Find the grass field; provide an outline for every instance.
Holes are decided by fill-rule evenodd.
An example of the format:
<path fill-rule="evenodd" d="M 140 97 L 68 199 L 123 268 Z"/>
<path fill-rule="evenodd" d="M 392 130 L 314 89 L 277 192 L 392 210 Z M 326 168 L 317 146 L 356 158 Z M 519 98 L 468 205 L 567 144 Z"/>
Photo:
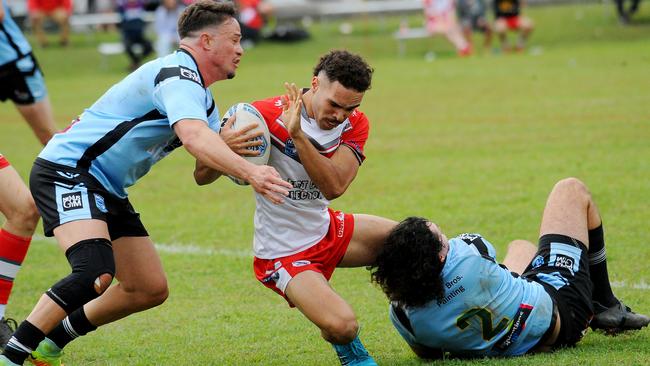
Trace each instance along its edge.
<path fill-rule="evenodd" d="M 352 35 L 340 35 L 336 21 L 314 26 L 312 41 L 291 45 L 266 44 L 247 52 L 235 80 L 217 83 L 212 89 L 222 113 L 231 104 L 279 94 L 285 80 L 307 86 L 311 69 L 319 55 L 332 48 L 346 48 L 364 54 L 376 70 L 373 87 L 366 95 L 362 108 L 371 120 L 371 134 L 366 151 L 368 158 L 348 192 L 332 204 L 336 209 L 380 215 L 398 219 L 414 214 L 431 218 L 449 234 L 468 231 L 483 233 L 503 256 L 507 242 L 518 237 L 535 241 L 544 201 L 555 180 L 573 175 L 587 182 L 604 215 L 610 272 L 616 293 L 639 312 L 650 313 L 650 250 L 647 231 L 650 218 L 650 42 L 650 7 L 643 5 L 635 26 L 619 27 L 611 4 L 534 7 L 528 10 L 538 27 L 530 42 L 533 53 L 494 55 L 489 52 L 459 60 L 443 39 L 409 41 L 405 57 L 397 58 L 397 46 L 390 36 L 401 19 L 356 19 Z M 69 365 L 337 365 L 333 349 L 321 339 L 316 328 L 253 278 L 251 256 L 253 199 L 251 191 L 224 180 L 199 188 L 192 180 L 193 159 L 182 149 L 161 162 L 129 194 L 160 251 L 172 291 L 167 302 L 158 308 L 126 318 L 72 343 L 66 350 L 65 363 Z M 95 49 L 98 41 L 117 40 L 117 34 L 78 34 L 69 50 L 51 49 L 35 51 L 45 73 L 58 124 L 62 127 L 125 75 L 126 58 L 114 57 L 103 65 Z M 362 339 L 380 365 L 416 365 L 420 364 L 388 322 L 387 303 L 380 290 L 370 284 L 366 269 L 343 269 L 336 272 L 331 283 L 353 306 L 363 327 Z M 555 353 L 507 360 L 445 361 L 449 364 L 558 365 L 641 365 L 650 363 L 650 330 L 610 338 L 590 331 L 578 348 Z M 7 314 L 22 320 L 45 289 L 68 272 L 67 262 L 53 241 L 36 238 L 17 281 Z M 0 150 L 26 178 L 40 146 L 10 104 L 0 106 Z M 431 49 L 437 53 L 436 61 L 426 62 L 424 56 Z"/>

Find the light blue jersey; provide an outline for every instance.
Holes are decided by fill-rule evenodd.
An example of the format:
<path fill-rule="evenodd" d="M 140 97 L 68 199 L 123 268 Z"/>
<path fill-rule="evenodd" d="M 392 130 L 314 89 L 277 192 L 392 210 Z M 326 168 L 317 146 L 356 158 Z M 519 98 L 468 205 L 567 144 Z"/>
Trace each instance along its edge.
<path fill-rule="evenodd" d="M 465 356 L 502 356 L 523 354 L 535 346 L 550 326 L 553 312 L 553 303 L 551 298 L 540 284 L 513 276 L 508 270 L 496 264 L 494 247 L 478 234 L 464 234 L 449 241 L 449 250 L 442 272 L 445 290 L 443 299 L 434 300 L 422 307 L 402 309 L 409 322 L 400 322 L 392 304 L 390 311 L 391 320 L 404 339 L 410 344 L 421 345 Z"/>
<path fill-rule="evenodd" d="M 30 45 L 15 22 L 10 15 L 10 10 L 7 4 L 6 0 L 2 0 L 2 6 L 4 10 L 4 18 L 0 26 L 0 66 L 1 66 L 14 61 L 32 52 L 31 46 Z"/>
<path fill-rule="evenodd" d="M 153 165 L 182 144 L 172 129 L 174 123 L 182 119 L 194 119 L 206 121 L 212 130 L 219 132 L 219 113 L 209 89 L 203 86 L 203 80 L 191 55 L 185 51 L 179 50 L 172 54 L 147 63 L 108 90 L 99 100 L 88 109 L 66 130 L 55 135 L 39 155 L 43 159 L 59 164 L 88 170 L 109 192 L 121 198 L 127 197 L 126 189 L 147 173 Z"/>

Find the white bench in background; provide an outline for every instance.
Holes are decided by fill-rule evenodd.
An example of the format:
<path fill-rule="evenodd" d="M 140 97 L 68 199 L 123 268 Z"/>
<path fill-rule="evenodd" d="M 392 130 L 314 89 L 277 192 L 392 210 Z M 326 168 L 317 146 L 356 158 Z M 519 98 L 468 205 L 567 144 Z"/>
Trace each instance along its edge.
<path fill-rule="evenodd" d="M 393 38 L 397 40 L 398 44 L 398 52 L 399 56 L 403 56 L 406 51 L 406 42 L 407 40 L 427 38 L 430 36 L 429 32 L 424 27 L 412 28 L 402 27 L 394 33 Z"/>

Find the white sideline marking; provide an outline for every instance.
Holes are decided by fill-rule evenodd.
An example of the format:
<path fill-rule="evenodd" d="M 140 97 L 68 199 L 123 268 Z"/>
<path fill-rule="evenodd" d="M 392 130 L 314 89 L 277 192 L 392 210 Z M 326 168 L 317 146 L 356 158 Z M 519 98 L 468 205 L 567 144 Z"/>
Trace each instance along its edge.
<path fill-rule="evenodd" d="M 650 289 L 650 284 L 646 283 L 645 280 L 641 279 L 642 280 L 638 283 L 633 284 L 629 285 L 624 281 L 613 281 L 611 282 L 611 286 L 615 288 L 628 288 L 646 290 Z"/>
<path fill-rule="evenodd" d="M 158 251 L 162 253 L 173 254 L 188 254 L 210 256 L 234 257 L 239 258 L 253 257 L 253 252 L 249 250 L 231 249 L 214 249 L 202 247 L 192 244 L 175 243 L 171 244 L 159 243 L 155 243 L 155 246 Z M 650 290 L 650 285 L 643 278 L 639 281 L 641 282 L 629 284 L 625 280 L 621 281 L 612 281 L 610 285 L 614 288 L 632 289 L 643 290 Z M 42 241 L 54 244 L 56 240 L 40 235 L 34 235 L 32 240 Z"/>
<path fill-rule="evenodd" d="M 253 257 L 253 253 L 251 250 L 231 249 L 216 249 L 201 247 L 193 244 L 175 243 L 170 244 L 162 243 L 154 243 L 155 247 L 160 253 L 175 254 L 188 254 L 212 256 L 237 257 L 240 258 Z M 42 235 L 34 235 L 32 240 L 47 242 L 52 244 L 56 244 L 55 238 L 49 238 Z"/>

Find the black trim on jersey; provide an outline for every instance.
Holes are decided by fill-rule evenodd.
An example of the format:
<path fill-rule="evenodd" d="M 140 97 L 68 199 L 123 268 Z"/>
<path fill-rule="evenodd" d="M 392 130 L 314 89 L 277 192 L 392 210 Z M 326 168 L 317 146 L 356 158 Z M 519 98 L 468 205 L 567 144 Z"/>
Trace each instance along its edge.
<path fill-rule="evenodd" d="M 9 44 L 16 52 L 18 56 L 17 59 L 19 59 L 25 56 L 22 52 L 18 46 L 10 36 L 3 24 L 0 24 L 0 31 L 2 31 L 5 35 Z M 5 14 L 5 16 L 10 16 L 9 14 Z"/>
<path fill-rule="evenodd" d="M 215 104 L 214 99 L 212 99 L 212 104 L 208 109 L 206 112 L 207 113 L 206 116 L 209 117 L 213 111 L 214 111 L 216 107 L 216 102 Z"/>
<path fill-rule="evenodd" d="M 342 142 L 340 146 L 345 146 L 349 148 L 353 153 L 357 159 L 360 166 L 362 165 L 363 161 L 362 157 L 357 149 L 350 144 L 344 141 L 345 142 Z"/>
<path fill-rule="evenodd" d="M 115 128 L 106 134 L 87 149 L 77 163 L 77 168 L 87 170 L 89 169 L 92 162 L 99 156 L 108 150 L 132 129 L 142 122 L 166 118 L 156 110 L 152 110 L 143 116 L 129 121 L 125 121 L 116 126 Z"/>
<path fill-rule="evenodd" d="M 409 319 L 404 311 L 399 305 L 391 304 L 391 306 L 398 320 L 403 327 L 406 328 L 409 333 L 414 336 L 414 331 L 411 324 Z"/>
<path fill-rule="evenodd" d="M 154 86 L 156 86 L 163 81 L 169 78 L 176 77 L 185 80 L 189 80 L 196 83 L 202 87 L 204 87 L 199 73 L 189 68 L 182 66 L 177 66 L 173 67 L 168 67 L 162 68 L 156 77 L 154 82 Z"/>
<path fill-rule="evenodd" d="M 490 256 L 488 249 L 481 236 L 479 235 L 465 234 L 460 236 L 462 240 L 469 245 L 472 245 L 476 247 L 480 255 L 484 258 L 492 262 L 496 263 L 495 259 Z"/>
<path fill-rule="evenodd" d="M 179 48 L 178 51 L 186 54 L 191 58 L 195 65 L 199 75 L 201 82 L 202 85 L 205 85 L 204 78 L 203 78 L 199 68 L 198 65 L 198 64 L 192 54 L 188 51 L 182 48 Z"/>

